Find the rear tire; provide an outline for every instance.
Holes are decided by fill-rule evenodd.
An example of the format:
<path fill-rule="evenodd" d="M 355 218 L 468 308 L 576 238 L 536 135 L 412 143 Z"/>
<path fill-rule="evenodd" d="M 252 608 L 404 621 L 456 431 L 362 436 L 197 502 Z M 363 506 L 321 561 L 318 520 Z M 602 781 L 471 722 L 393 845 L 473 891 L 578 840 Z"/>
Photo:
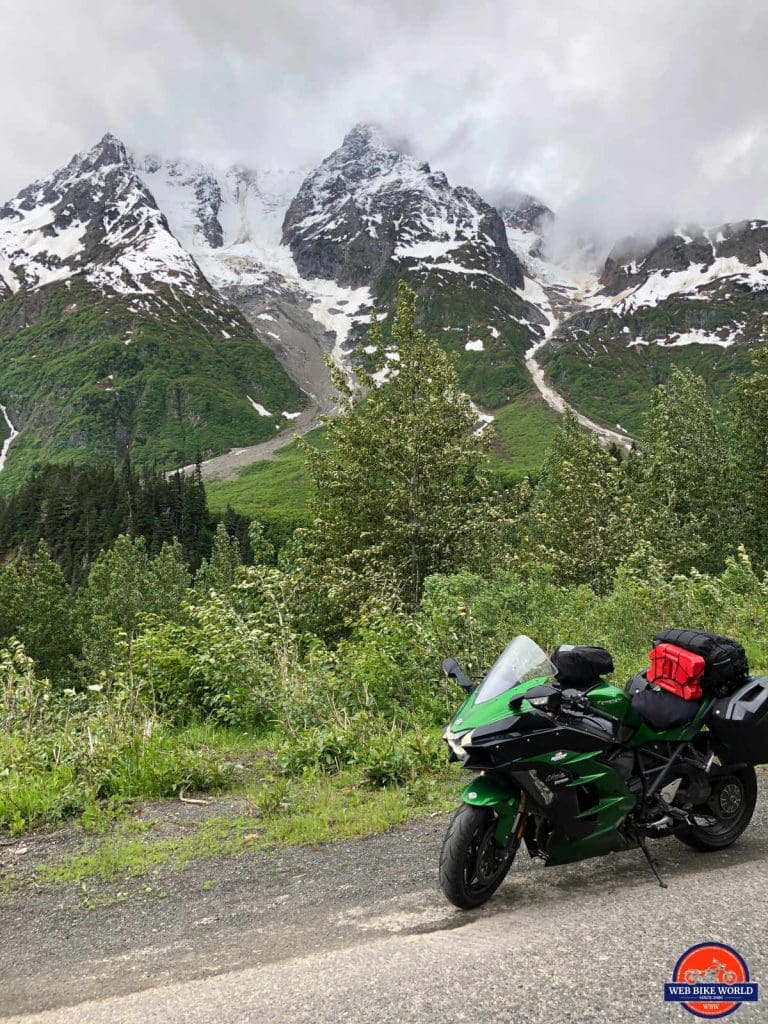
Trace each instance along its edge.
<path fill-rule="evenodd" d="M 757 780 L 753 766 L 734 770 L 732 774 L 717 778 L 707 803 L 693 810 L 695 822 L 676 834 L 677 838 L 686 845 L 701 851 L 721 850 L 733 844 L 749 825 L 755 808 L 757 796 Z"/>
<path fill-rule="evenodd" d="M 497 889 L 506 875 L 514 859 L 514 854 L 498 846 L 495 839 L 497 816 L 491 809 L 463 804 L 456 813 L 447 831 L 440 855 L 439 876 L 442 889 L 448 900 L 460 909 L 472 909 L 485 903 Z"/>

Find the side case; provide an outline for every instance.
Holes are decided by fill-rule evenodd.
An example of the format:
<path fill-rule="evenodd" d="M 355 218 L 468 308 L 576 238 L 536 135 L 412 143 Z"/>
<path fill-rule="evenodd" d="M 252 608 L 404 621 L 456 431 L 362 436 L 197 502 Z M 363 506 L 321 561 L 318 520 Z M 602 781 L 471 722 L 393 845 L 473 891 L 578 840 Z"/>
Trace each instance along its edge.
<path fill-rule="evenodd" d="M 735 762 L 758 764 L 768 763 L 768 676 L 752 678 L 732 694 L 715 701 L 708 723 L 711 732 L 717 741 L 725 747 Z"/>

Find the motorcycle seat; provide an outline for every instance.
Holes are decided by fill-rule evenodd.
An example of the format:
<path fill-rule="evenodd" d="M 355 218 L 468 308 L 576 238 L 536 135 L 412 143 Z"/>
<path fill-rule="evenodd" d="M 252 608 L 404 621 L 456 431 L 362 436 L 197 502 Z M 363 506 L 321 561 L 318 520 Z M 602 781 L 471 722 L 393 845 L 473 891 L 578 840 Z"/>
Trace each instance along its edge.
<path fill-rule="evenodd" d="M 632 707 L 641 719 L 652 728 L 659 731 L 680 727 L 693 721 L 701 706 L 701 700 L 687 700 L 668 691 L 657 687 L 648 682 L 644 672 L 629 681 L 626 689 L 631 698 Z"/>

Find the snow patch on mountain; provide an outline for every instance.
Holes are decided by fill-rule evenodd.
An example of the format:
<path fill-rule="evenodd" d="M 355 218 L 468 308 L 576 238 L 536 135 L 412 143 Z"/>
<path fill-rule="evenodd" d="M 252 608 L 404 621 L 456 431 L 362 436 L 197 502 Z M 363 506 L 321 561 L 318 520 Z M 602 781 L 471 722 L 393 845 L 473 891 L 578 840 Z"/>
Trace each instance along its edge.
<path fill-rule="evenodd" d="M 249 402 L 259 415 L 263 417 L 271 417 L 272 413 L 267 410 L 263 405 L 257 402 L 247 394 L 246 396 Z"/>
<path fill-rule="evenodd" d="M 9 432 L 2 445 L 0 452 L 0 472 L 4 468 L 10 447 L 14 440 L 19 436 L 19 432 L 9 418 L 7 410 L 5 406 L 0 403 L 0 410 L 7 426 Z"/>
<path fill-rule="evenodd" d="M 522 282 L 521 267 L 509 248 L 500 215 L 471 189 L 451 186 L 445 174 L 390 145 L 379 130 L 369 125 L 358 125 L 346 135 L 341 146 L 306 177 L 288 209 L 283 226 L 283 240 L 291 247 L 298 269 L 304 278 L 331 278 L 344 286 L 369 286 L 392 262 L 404 264 L 404 269 L 448 270 L 469 273 L 488 273 L 513 286 Z"/>
<path fill-rule="evenodd" d="M 161 284 L 168 284 L 189 294 L 204 285 L 194 261 L 170 232 L 164 216 L 136 174 L 132 160 L 119 140 L 108 134 L 88 152 L 75 156 L 67 166 L 27 187 L 0 209 L 0 277 L 11 291 L 35 289 L 79 275 L 98 288 L 121 294 L 150 294 Z"/>

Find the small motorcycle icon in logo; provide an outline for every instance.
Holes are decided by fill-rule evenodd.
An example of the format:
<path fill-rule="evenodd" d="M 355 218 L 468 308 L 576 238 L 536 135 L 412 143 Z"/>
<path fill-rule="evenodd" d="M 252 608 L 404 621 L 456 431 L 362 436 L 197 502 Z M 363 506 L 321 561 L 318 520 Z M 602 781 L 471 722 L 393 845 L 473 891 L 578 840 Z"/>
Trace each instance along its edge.
<path fill-rule="evenodd" d="M 750 980 L 748 968 L 742 956 L 732 948 L 719 943 L 702 943 L 688 949 L 678 961 L 673 972 L 673 981 L 664 985 L 664 1000 L 680 1003 L 690 1013 L 701 1018 L 712 1019 L 724 1017 L 732 1013 L 744 1002 L 756 1002 L 758 998 L 758 985 Z"/>
<path fill-rule="evenodd" d="M 684 976 L 684 982 L 692 985 L 708 983 L 719 983 L 728 985 L 732 985 L 736 983 L 738 979 L 737 971 L 729 970 L 725 965 L 713 957 L 711 966 L 705 970 L 693 969 L 686 970 Z"/>

